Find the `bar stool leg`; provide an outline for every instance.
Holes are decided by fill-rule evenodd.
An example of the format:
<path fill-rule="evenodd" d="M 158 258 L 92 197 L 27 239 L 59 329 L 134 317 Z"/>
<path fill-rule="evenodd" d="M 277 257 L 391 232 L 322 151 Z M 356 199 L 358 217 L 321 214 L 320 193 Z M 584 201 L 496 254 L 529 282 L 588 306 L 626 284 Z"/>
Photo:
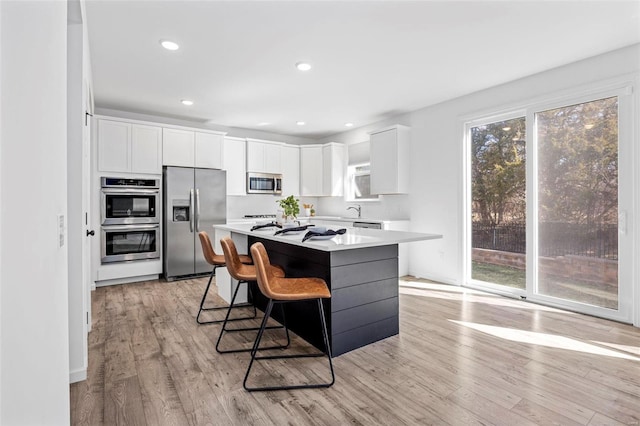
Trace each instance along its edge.
<path fill-rule="evenodd" d="M 197 323 L 201 325 L 207 324 L 218 323 L 225 321 L 224 319 L 204 321 L 200 321 L 200 315 L 205 311 L 213 311 L 225 309 L 229 308 L 226 306 L 217 306 L 206 308 L 204 308 L 205 301 L 209 291 L 216 269 L 221 266 L 215 266 L 213 270 L 210 275 L 206 288 L 201 301 L 198 313 L 196 319 Z M 253 316 L 246 316 L 228 319 L 228 321 L 236 321 L 248 319 L 254 319 L 257 315 L 255 305 L 253 307 L 254 311 Z M 250 305 L 248 304 L 244 304 L 240 305 L 236 305 L 235 308 L 247 307 Z"/>
<path fill-rule="evenodd" d="M 216 351 L 219 353 L 230 353 L 249 352 L 253 349 L 249 348 L 222 350 L 219 348 L 224 332 L 233 332 L 248 331 L 261 330 L 263 327 L 250 327 L 231 329 L 226 328 L 227 323 L 232 320 L 229 319 L 230 312 L 233 307 L 240 285 L 243 283 L 250 287 L 249 281 L 239 281 L 234 293 L 216 343 Z M 284 328 L 286 333 L 287 343 L 283 345 L 278 345 L 262 348 L 260 349 L 286 349 L 290 344 L 290 338 L 288 329 L 284 320 L 284 310 L 282 310 L 283 316 L 283 325 L 275 326 L 266 326 L 266 322 L 268 319 L 271 311 L 269 308 L 269 316 L 266 311 L 263 319 L 264 329 L 277 329 Z M 254 309 L 255 311 L 255 304 Z"/>
<path fill-rule="evenodd" d="M 323 308 L 322 299 L 317 299 L 325 347 L 325 351 L 321 353 L 276 355 L 257 356 L 259 346 L 268 317 L 270 315 L 273 303 L 280 303 L 281 305 L 286 302 L 269 299 L 269 303 L 265 312 L 265 319 L 263 319 L 262 325 L 251 352 L 251 359 L 244 378 L 243 386 L 248 392 L 259 391 L 286 390 L 299 389 L 324 388 L 332 386 L 335 382 L 335 376 L 331 357 L 331 353 L 325 316 Z M 276 386 L 256 387 L 248 387 L 247 382 L 253 364 L 255 360 L 281 359 L 298 358 L 323 357 L 326 355 L 328 357 L 331 376 L 331 381 L 327 383 Z M 259 348 L 263 350 L 268 348 Z"/>

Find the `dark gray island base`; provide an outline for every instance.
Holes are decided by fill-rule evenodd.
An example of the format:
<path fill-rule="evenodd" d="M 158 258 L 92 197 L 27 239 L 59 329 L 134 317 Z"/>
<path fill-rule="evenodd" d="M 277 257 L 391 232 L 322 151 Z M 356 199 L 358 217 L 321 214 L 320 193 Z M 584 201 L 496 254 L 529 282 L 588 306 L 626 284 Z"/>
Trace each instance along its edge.
<path fill-rule="evenodd" d="M 257 237 L 249 234 L 248 239 L 249 246 L 256 242 L 262 242 L 267 250 L 271 263 L 283 266 L 288 277 L 319 277 L 326 281 L 331 291 L 332 299 L 323 300 L 333 357 L 399 333 L 398 260 L 398 244 L 393 244 L 334 251 L 324 251 Z M 318 348 L 323 349 L 320 327 L 320 320 L 315 302 L 285 303 L 285 312 L 288 328 Z M 255 302 L 263 311 L 267 301 L 259 291 L 254 291 Z M 272 316 L 279 321 L 282 321 L 279 309 L 273 309 Z"/>

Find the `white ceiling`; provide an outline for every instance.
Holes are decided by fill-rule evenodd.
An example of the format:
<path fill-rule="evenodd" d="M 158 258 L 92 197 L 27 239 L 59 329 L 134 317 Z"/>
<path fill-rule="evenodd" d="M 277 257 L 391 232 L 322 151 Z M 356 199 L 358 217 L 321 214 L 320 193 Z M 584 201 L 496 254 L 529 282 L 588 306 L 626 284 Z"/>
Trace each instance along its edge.
<path fill-rule="evenodd" d="M 595 55 L 640 42 L 640 1 L 466 1 L 342 1 L 338 2 L 318 1 L 107 1 L 87 0 L 86 9 L 96 106 L 309 138 L 320 138 L 347 130 L 343 123 L 352 122 L 357 127 Z M 182 47 L 173 53 L 160 47 L 160 39 L 174 40 Z M 310 61 L 314 69 L 303 74 L 293 66 L 298 61 Z M 194 106 L 182 106 L 180 99 L 193 99 Z M 306 121 L 307 126 L 296 126 L 298 120 Z"/>

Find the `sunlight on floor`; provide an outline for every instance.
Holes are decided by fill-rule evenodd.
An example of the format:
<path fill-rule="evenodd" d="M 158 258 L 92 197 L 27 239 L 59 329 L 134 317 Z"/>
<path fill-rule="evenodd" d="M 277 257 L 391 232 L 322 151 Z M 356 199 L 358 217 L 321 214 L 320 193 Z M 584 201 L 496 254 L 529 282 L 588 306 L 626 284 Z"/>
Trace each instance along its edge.
<path fill-rule="evenodd" d="M 562 336 L 496 326 L 453 320 L 448 320 L 454 323 L 500 338 L 516 342 L 581 352 L 630 360 L 640 361 L 640 358 L 570 338 Z M 615 346 L 610 344 L 604 344 L 610 346 Z"/>
<path fill-rule="evenodd" d="M 452 285 L 402 280 L 399 280 L 399 290 L 400 294 L 410 295 L 448 300 L 454 300 L 481 303 L 497 306 L 514 307 L 521 309 L 525 309 L 549 312 L 554 312 L 569 315 L 575 315 L 575 313 L 541 305 L 523 302 L 517 299 L 513 299 L 476 290 Z"/>

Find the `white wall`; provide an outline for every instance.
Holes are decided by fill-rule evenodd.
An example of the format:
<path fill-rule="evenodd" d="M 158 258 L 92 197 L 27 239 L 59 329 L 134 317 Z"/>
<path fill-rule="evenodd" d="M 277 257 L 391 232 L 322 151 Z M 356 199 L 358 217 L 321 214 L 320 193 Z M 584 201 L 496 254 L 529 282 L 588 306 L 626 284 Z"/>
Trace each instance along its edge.
<path fill-rule="evenodd" d="M 433 278 L 452 283 L 461 284 L 463 269 L 463 236 L 461 232 L 463 201 L 462 189 L 463 163 L 463 118 L 479 112 L 521 106 L 542 96 L 555 94 L 640 70 L 640 45 L 635 45 L 505 84 L 417 111 L 409 115 L 412 131 L 411 162 L 411 206 L 412 230 L 445 234 L 443 239 L 436 242 L 417 243 L 413 247 L 410 259 L 410 273 L 418 276 Z"/>
<path fill-rule="evenodd" d="M 84 124 L 83 89 L 84 85 L 83 74 L 83 56 L 84 46 L 83 23 L 81 7 L 78 1 L 68 1 L 67 52 L 67 167 L 68 254 L 69 324 L 69 355 L 70 383 L 86 379 L 86 374 L 88 357 L 86 307 L 86 284 L 83 280 L 83 239 L 88 238 L 84 234 L 86 227 L 84 223 L 83 188 L 83 130 Z"/>
<path fill-rule="evenodd" d="M 1 117 L 0 198 L 1 205 L 0 278 L 1 289 L 0 326 L 2 341 L 0 360 L 1 382 L 0 423 L 4 425 L 38 424 L 61 425 L 69 423 L 69 391 L 67 257 L 66 246 L 59 248 L 57 214 L 66 214 L 66 46 L 67 2 L 4 2 L 0 4 Z"/>
<path fill-rule="evenodd" d="M 333 141 L 351 144 L 368 140 L 368 132 L 394 124 L 403 124 L 411 127 L 411 189 L 405 205 L 401 195 L 383 199 L 377 208 L 364 203 L 363 212 L 366 216 L 372 216 L 366 211 L 394 212 L 399 208 L 408 209 L 412 231 L 444 234 L 444 239 L 410 244 L 410 274 L 453 284 L 461 284 L 463 271 L 463 237 L 462 232 L 463 188 L 463 118 L 481 111 L 521 106 L 537 98 L 634 72 L 640 72 L 640 45 L 634 45 L 472 94 L 323 139 L 321 143 Z M 334 214 L 345 215 L 342 209 L 351 204 L 335 199 L 319 199 L 319 214 Z M 636 112 L 636 129 L 640 128 Z M 640 170 L 640 164 L 636 164 L 635 170 Z M 455 84 L 455 82 L 443 82 L 443 84 Z M 640 296 L 637 303 L 640 307 Z"/>

